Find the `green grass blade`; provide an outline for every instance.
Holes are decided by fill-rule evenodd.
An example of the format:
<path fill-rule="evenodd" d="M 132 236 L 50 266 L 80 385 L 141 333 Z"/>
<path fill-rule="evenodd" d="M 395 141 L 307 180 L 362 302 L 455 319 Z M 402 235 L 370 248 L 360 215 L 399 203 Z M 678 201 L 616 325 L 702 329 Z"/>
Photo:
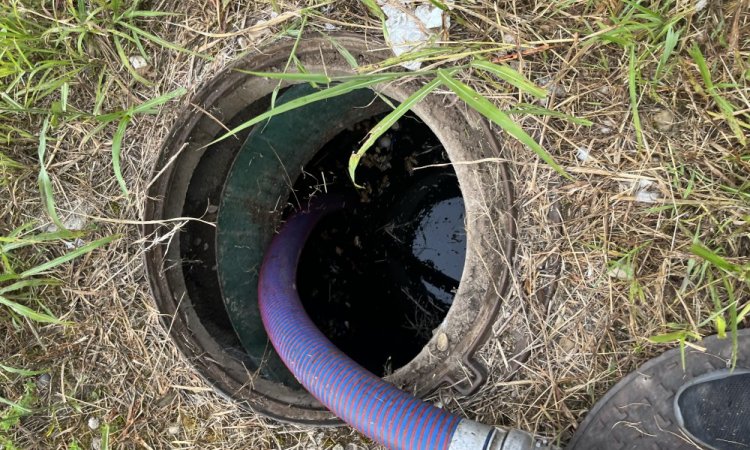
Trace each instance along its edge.
<path fill-rule="evenodd" d="M 110 428 L 109 424 L 104 424 L 102 425 L 101 434 L 100 449 L 103 450 L 109 450 L 110 448 L 109 442 L 110 438 Z"/>
<path fill-rule="evenodd" d="M 1 296 L 0 297 L 0 304 L 4 305 L 18 314 L 33 321 L 43 323 L 64 324 L 66 323 L 50 315 L 44 313 L 40 313 L 32 309 Z"/>
<path fill-rule="evenodd" d="M 24 280 L 16 282 L 0 289 L 0 295 L 26 288 L 30 287 L 45 286 L 59 284 L 58 280 L 50 279 L 31 279 L 29 280 Z"/>
<path fill-rule="evenodd" d="M 552 168 L 565 178 L 571 180 L 573 179 L 554 159 L 549 153 L 545 150 L 515 122 L 506 114 L 500 110 L 488 100 L 465 84 L 453 78 L 444 71 L 440 70 L 438 74 L 439 79 L 454 92 L 468 105 L 496 124 L 507 133 L 515 139 L 529 147 L 533 151 Z"/>
<path fill-rule="evenodd" d="M 238 72 L 271 79 L 275 79 L 299 82 L 305 82 L 327 84 L 334 82 L 367 81 L 378 80 L 378 82 L 382 82 L 400 78 L 412 78 L 425 75 L 431 75 L 437 72 L 434 70 L 429 70 L 406 72 L 382 72 L 375 74 L 338 75 L 330 75 L 317 73 L 281 72 L 264 72 L 252 71 L 241 69 L 233 69 Z"/>
<path fill-rule="evenodd" d="M 743 272 L 741 267 L 731 263 L 711 250 L 699 244 L 696 243 L 691 246 L 690 251 L 694 254 L 704 259 L 712 264 L 716 267 L 728 272 L 737 273 Z"/>
<path fill-rule="evenodd" d="M 547 97 L 547 91 L 532 82 L 519 72 L 506 65 L 498 65 L 485 60 L 476 60 L 471 63 L 471 67 L 477 68 L 495 75 L 499 78 L 526 93 L 542 99 Z"/>
<path fill-rule="evenodd" d="M 698 67 L 700 73 L 709 94 L 716 103 L 730 128 L 743 146 L 748 144 L 740 122 L 734 115 L 735 109 L 733 105 L 720 95 L 717 88 L 713 82 L 709 68 L 703 55 L 697 44 L 692 46 L 689 52 L 694 61 Z"/>
<path fill-rule="evenodd" d="M 19 412 L 27 414 L 32 412 L 31 410 L 15 402 L 10 401 L 3 397 L 0 397 L 0 404 L 4 404 L 11 407 L 12 408 L 14 408 Z"/>
<path fill-rule="evenodd" d="M 356 58 L 351 54 L 351 52 L 342 45 L 334 38 L 326 34 L 322 34 L 336 49 L 350 66 L 354 69 L 357 69 L 359 65 Z"/>
<path fill-rule="evenodd" d="M 737 323 L 741 323 L 744 319 L 750 312 L 750 302 L 749 302 L 737 313 L 737 317 L 736 321 Z"/>
<path fill-rule="evenodd" d="M 128 115 L 152 113 L 155 108 L 164 104 L 187 93 L 187 89 L 183 88 L 178 88 L 178 89 L 171 91 L 160 96 L 146 101 L 128 110 Z"/>
<path fill-rule="evenodd" d="M 432 4 L 443 11 L 446 12 L 450 11 L 450 10 L 447 5 L 437 0 L 429 0 L 431 4 Z"/>
<path fill-rule="evenodd" d="M 40 164 L 40 168 L 38 176 L 38 181 L 42 202 L 52 222 L 57 226 L 59 230 L 66 230 L 57 213 L 53 195 L 53 189 L 52 184 L 46 169 L 45 159 L 47 132 L 50 120 L 48 115 L 43 122 L 39 137 L 38 153 L 38 157 Z"/>
<path fill-rule="evenodd" d="M 673 343 L 683 341 L 687 338 L 687 331 L 684 330 L 676 331 L 653 336 L 648 338 L 649 341 L 653 343 Z"/>
<path fill-rule="evenodd" d="M 196 52 L 179 46 L 163 39 L 162 38 L 150 33 L 124 21 L 121 21 L 117 23 L 124 27 L 146 39 L 165 48 L 167 48 L 175 51 L 192 55 L 207 60 L 212 60 L 213 58 L 208 55 Z"/>
<path fill-rule="evenodd" d="M 119 238 L 119 235 L 113 235 L 91 242 L 59 257 L 30 269 L 23 272 L 18 276 L 21 278 L 26 278 L 46 272 L 60 265 L 79 257 L 111 242 Z"/>
<path fill-rule="evenodd" d="M 69 92 L 69 84 L 70 83 L 64 82 L 60 89 L 61 97 L 60 103 L 62 112 L 64 113 L 68 112 L 67 111 Z"/>
<path fill-rule="evenodd" d="M 377 140 L 380 136 L 393 126 L 393 124 L 414 106 L 426 97 L 430 93 L 438 87 L 442 82 L 438 79 L 434 79 L 415 92 L 399 105 L 370 130 L 366 139 L 357 152 L 352 154 L 349 160 L 348 168 L 350 177 L 355 186 L 362 187 L 356 184 L 355 173 L 360 160 L 365 153 Z"/>
<path fill-rule="evenodd" d="M 236 69 L 236 71 L 247 74 L 270 79 L 275 79 L 289 81 L 328 84 L 335 80 L 324 74 L 312 73 L 297 73 L 265 72 L 248 71 L 240 69 Z"/>
<path fill-rule="evenodd" d="M 294 109 L 319 101 L 345 94 L 358 89 L 368 88 L 379 83 L 388 81 L 392 79 L 390 76 L 377 77 L 341 83 L 328 88 L 296 99 L 278 106 L 259 115 L 243 123 L 206 145 L 205 148 L 234 135 L 243 130 L 275 116 Z"/>
<path fill-rule="evenodd" d="M 47 370 L 35 371 L 28 370 L 11 367 L 0 364 L 0 370 L 7 371 L 5 372 L 16 374 L 25 377 L 34 376 L 49 372 Z"/>
<path fill-rule="evenodd" d="M 151 86 L 153 84 L 151 82 L 141 76 L 132 65 L 122 45 L 120 36 L 114 35 L 113 38 L 115 45 L 116 52 L 119 56 L 120 60 L 123 65 L 135 80 L 147 86 Z"/>
<path fill-rule="evenodd" d="M 368 9 L 373 15 L 382 21 L 386 21 L 385 15 L 382 10 L 378 4 L 375 0 L 362 0 L 362 2 Z"/>
<path fill-rule="evenodd" d="M 636 65 L 637 59 L 634 45 L 629 45 L 630 50 L 628 72 L 629 91 L 633 120 L 633 124 L 635 129 L 638 148 L 642 148 L 644 143 L 643 138 L 643 132 L 641 124 L 638 106 L 639 106 L 638 98 L 637 83 L 638 70 Z"/>
<path fill-rule="evenodd" d="M 179 14 L 175 13 L 160 11 L 155 11 L 137 10 L 135 11 L 127 11 L 122 14 L 122 18 L 148 18 L 161 17 L 178 16 Z"/>
<path fill-rule="evenodd" d="M 53 232 L 36 234 L 30 237 L 8 236 L 4 237 L 0 235 L 0 253 L 6 253 L 22 247 L 58 240 L 65 239 L 76 238 L 84 235 L 85 233 L 81 231 L 57 231 Z"/>
<path fill-rule="evenodd" d="M 118 123 L 118 126 L 113 136 L 112 142 L 111 157 L 114 174 L 120 188 L 124 195 L 128 195 L 127 187 L 121 169 L 121 152 L 124 135 L 130 120 L 129 116 L 127 116 Z"/>
<path fill-rule="evenodd" d="M 678 43 L 681 32 L 680 30 L 676 31 L 670 26 L 668 29 L 663 49 L 654 77 L 655 81 L 659 79 L 667 64 L 667 63 Z"/>

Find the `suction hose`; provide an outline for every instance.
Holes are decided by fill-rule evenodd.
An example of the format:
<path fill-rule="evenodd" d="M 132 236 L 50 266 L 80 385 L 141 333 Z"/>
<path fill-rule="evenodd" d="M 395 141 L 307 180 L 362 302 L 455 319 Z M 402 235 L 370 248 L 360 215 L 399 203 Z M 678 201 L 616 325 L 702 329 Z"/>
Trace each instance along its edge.
<path fill-rule="evenodd" d="M 519 430 L 505 430 L 464 419 L 417 399 L 364 369 L 335 347 L 318 329 L 305 312 L 296 289 L 296 269 L 303 246 L 314 227 L 323 216 L 343 206 L 343 201 L 325 201 L 290 218 L 273 240 L 265 255 L 259 278 L 259 301 L 262 320 L 271 342 L 285 364 L 304 387 L 317 399 L 340 418 L 370 438 L 392 450 L 534 450 L 547 448 L 527 433 Z"/>

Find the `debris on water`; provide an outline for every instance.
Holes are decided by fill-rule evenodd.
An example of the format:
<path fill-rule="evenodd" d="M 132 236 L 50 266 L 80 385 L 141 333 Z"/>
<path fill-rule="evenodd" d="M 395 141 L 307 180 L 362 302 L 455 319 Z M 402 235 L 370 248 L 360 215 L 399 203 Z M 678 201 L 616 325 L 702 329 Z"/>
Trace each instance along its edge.
<path fill-rule="evenodd" d="M 354 189 L 347 175 L 347 158 L 382 116 L 368 120 L 366 126 L 355 126 L 334 138 L 304 168 L 305 173 L 325 174 L 328 191 L 349 198 L 346 208 L 323 219 L 307 241 L 298 266 L 297 287 L 303 304 L 314 322 L 335 345 L 373 373 L 382 375 L 407 363 L 423 349 L 449 310 L 462 276 L 466 249 L 465 208 L 455 173 L 440 142 L 427 126 L 415 116 L 407 115 L 399 121 L 399 126 L 364 157 L 357 176 L 366 189 Z M 289 198 L 290 205 L 296 205 L 296 198 L 306 198 L 323 193 L 319 177 L 303 177 L 295 185 L 295 195 Z M 390 165 L 394 155 L 411 163 Z M 412 167 L 432 166 L 415 172 Z"/>
<path fill-rule="evenodd" d="M 378 147 L 381 148 L 386 149 L 390 148 L 391 144 L 391 137 L 388 135 L 383 135 L 378 141 Z"/>

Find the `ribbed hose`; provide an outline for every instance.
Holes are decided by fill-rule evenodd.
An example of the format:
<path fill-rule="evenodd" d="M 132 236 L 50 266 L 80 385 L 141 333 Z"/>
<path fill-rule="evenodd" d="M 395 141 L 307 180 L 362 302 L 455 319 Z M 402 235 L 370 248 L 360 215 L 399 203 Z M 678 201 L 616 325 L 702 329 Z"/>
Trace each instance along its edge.
<path fill-rule="evenodd" d="M 271 342 L 286 365 L 303 386 L 319 401 L 346 422 L 370 438 L 393 450 L 460 450 L 467 449 L 518 450 L 535 448 L 533 438 L 526 433 L 515 430 L 506 431 L 464 419 L 422 401 L 400 390 L 364 369 L 336 348 L 318 329 L 305 312 L 296 290 L 296 270 L 302 248 L 317 222 L 327 213 L 341 207 L 341 201 L 330 201 L 291 218 L 273 240 L 265 255 L 259 278 L 259 300 L 262 319 Z"/>

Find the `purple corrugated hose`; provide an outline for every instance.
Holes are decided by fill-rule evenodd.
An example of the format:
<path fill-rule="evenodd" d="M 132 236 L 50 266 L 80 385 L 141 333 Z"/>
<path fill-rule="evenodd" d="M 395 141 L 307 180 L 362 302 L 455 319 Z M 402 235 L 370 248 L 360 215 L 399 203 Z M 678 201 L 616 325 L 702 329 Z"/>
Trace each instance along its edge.
<path fill-rule="evenodd" d="M 263 322 L 271 342 L 286 365 L 303 386 L 319 401 L 346 422 L 370 438 L 393 450 L 461 450 L 465 449 L 518 450 L 532 448 L 533 439 L 526 433 L 515 430 L 506 431 L 461 418 L 418 399 L 400 390 L 364 369 L 335 347 L 318 329 L 305 312 L 296 289 L 296 270 L 302 248 L 317 222 L 327 213 L 342 207 L 343 201 L 321 202 L 306 212 L 296 214 L 283 227 L 266 252 L 259 279 L 259 303 Z"/>

